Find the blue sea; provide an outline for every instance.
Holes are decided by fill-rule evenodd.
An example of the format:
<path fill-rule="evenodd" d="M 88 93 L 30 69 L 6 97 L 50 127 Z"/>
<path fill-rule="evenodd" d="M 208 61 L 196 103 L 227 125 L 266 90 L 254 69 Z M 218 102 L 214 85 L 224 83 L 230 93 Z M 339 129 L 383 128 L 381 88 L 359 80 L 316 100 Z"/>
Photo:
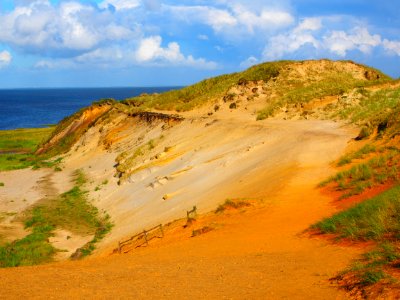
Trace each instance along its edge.
<path fill-rule="evenodd" d="M 41 89 L 0 89 L 0 130 L 20 128 L 29 128 L 44 127 L 50 124 L 56 124 L 65 117 L 72 114 L 81 108 L 89 105 L 93 102 L 103 98 L 113 98 L 117 100 L 122 100 L 130 97 L 137 96 L 143 93 L 159 93 L 173 89 L 176 89 L 180 87 L 126 87 L 122 88 L 63 88 Z"/>

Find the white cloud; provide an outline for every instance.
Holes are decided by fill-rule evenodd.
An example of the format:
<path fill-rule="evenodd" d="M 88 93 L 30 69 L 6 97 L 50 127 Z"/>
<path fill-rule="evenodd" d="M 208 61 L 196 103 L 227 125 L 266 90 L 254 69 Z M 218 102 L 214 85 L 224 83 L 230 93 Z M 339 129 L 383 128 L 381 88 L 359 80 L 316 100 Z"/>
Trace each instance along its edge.
<path fill-rule="evenodd" d="M 6 51 L 2 51 L 1 53 L 0 51 L 0 68 L 3 67 L 4 67 L 10 64 L 12 60 L 12 54 L 11 56 L 10 52 Z"/>
<path fill-rule="evenodd" d="M 391 41 L 387 39 L 384 39 L 382 43 L 385 50 L 386 50 L 391 53 L 393 53 L 399 56 L 400 56 L 400 41 Z"/>
<path fill-rule="evenodd" d="M 131 9 L 132 9 L 136 8 L 140 6 L 140 1 L 138 0 L 104 0 L 98 5 L 102 8 L 107 8 L 110 6 L 111 6 L 118 10 Z"/>
<path fill-rule="evenodd" d="M 272 29 L 286 27 L 290 25 L 294 22 L 294 18 L 292 15 L 285 11 L 262 9 L 260 14 L 247 10 L 246 7 L 237 4 L 234 8 L 234 15 L 236 18 L 239 25 L 246 27 L 249 33 L 253 33 L 257 29 L 267 30 Z"/>
<path fill-rule="evenodd" d="M 272 60 L 278 59 L 284 56 L 289 53 L 293 53 L 299 50 L 304 46 L 309 45 L 316 49 L 320 48 L 320 42 L 314 37 L 313 32 L 318 30 L 322 27 L 321 20 L 317 18 L 306 18 L 301 21 L 296 27 L 287 33 L 277 35 L 272 37 L 269 41 L 263 52 L 263 56 L 265 59 Z"/>
<path fill-rule="evenodd" d="M 200 40 L 205 40 L 203 41 L 209 40 L 209 37 L 207 35 L 201 34 L 196 37 Z"/>
<path fill-rule="evenodd" d="M 161 46 L 162 38 L 159 36 L 153 36 L 142 40 L 136 53 L 136 57 L 137 61 L 142 62 L 146 62 L 159 59 L 163 60 L 172 61 L 180 61 L 184 59 L 184 56 L 180 52 L 180 46 L 176 43 L 169 43 L 167 48 L 162 48 Z"/>
<path fill-rule="evenodd" d="M 186 57 L 181 53 L 180 47 L 178 43 L 174 42 L 169 43 L 164 49 L 162 46 L 162 38 L 159 36 L 153 36 L 146 38 L 141 41 L 138 48 L 135 53 L 135 58 L 137 62 L 142 63 L 163 64 L 167 62 L 173 63 L 177 65 L 197 66 L 198 67 L 210 69 L 214 69 L 217 65 L 213 62 L 209 62 L 202 58 L 196 59 L 190 55 Z"/>
<path fill-rule="evenodd" d="M 116 42 L 130 40 L 138 35 L 134 27 L 132 29 L 122 24 L 118 24 L 119 20 L 113 17 L 111 13 L 107 10 L 101 11 L 90 5 L 85 5 L 76 1 L 64 2 L 56 6 L 52 5 L 48 0 L 36 0 L 27 5 L 16 7 L 13 11 L 0 15 L 0 42 L 22 49 L 27 52 L 34 53 L 39 53 L 53 56 L 74 56 L 80 52 L 90 51 L 102 44 L 106 42 Z"/>
<path fill-rule="evenodd" d="M 271 31 L 287 27 L 294 22 L 294 17 L 287 11 L 276 9 L 269 9 L 265 7 L 261 7 L 258 11 L 249 10 L 246 5 L 237 4 L 233 4 L 223 8 L 217 8 L 210 6 L 164 6 L 171 12 L 175 19 L 182 20 L 189 23 L 198 23 L 208 25 L 213 29 L 215 33 L 223 35 L 231 39 L 236 39 L 255 34 L 258 31 Z"/>
<path fill-rule="evenodd" d="M 314 31 L 318 30 L 322 28 L 322 19 L 317 17 L 314 17 L 310 18 L 306 18 L 302 20 L 295 30 L 300 31 Z"/>
<path fill-rule="evenodd" d="M 368 29 L 357 27 L 352 29 L 350 34 L 344 31 L 333 31 L 327 36 L 323 38 L 324 45 L 329 51 L 334 53 L 340 56 L 345 56 L 348 51 L 354 50 L 358 50 L 366 54 L 370 53 L 373 48 L 381 44 L 381 38 L 378 34 L 372 35 L 366 30 Z"/>
<path fill-rule="evenodd" d="M 387 39 L 383 39 L 379 34 L 372 34 L 366 27 L 361 27 L 359 20 L 346 18 L 339 16 L 330 16 L 326 17 L 306 18 L 298 22 L 298 25 L 283 33 L 270 37 L 268 42 L 263 52 L 263 57 L 268 60 L 272 60 L 279 59 L 288 55 L 294 55 L 303 53 L 303 57 L 309 58 L 317 56 L 328 56 L 332 54 L 345 58 L 349 51 L 358 51 L 364 54 L 368 55 L 375 49 L 384 49 L 388 52 L 396 54 L 400 56 L 400 41 L 391 41 Z M 346 30 L 335 30 L 334 27 L 343 27 L 343 23 L 347 23 L 350 19 L 350 28 Z M 345 18 L 347 22 L 344 22 Z"/>
<path fill-rule="evenodd" d="M 183 20 L 190 23 L 195 22 L 203 23 L 212 27 L 214 31 L 219 31 L 228 26 L 233 26 L 237 25 L 237 20 L 229 11 L 206 6 L 166 6 L 166 9 L 173 13 L 174 17 L 178 19 Z"/>
<path fill-rule="evenodd" d="M 247 59 L 240 63 L 240 67 L 245 68 L 246 68 L 250 67 L 259 63 L 259 61 L 256 57 L 252 56 L 248 57 Z"/>

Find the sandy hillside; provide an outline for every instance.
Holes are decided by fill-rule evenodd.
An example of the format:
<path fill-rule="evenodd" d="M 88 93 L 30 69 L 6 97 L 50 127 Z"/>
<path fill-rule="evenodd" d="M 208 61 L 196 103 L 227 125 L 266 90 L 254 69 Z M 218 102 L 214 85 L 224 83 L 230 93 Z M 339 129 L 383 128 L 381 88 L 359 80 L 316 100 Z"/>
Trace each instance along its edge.
<path fill-rule="evenodd" d="M 135 172 L 118 186 L 114 167 L 117 146 L 129 150 L 131 139 L 125 138 L 144 128 L 123 125 L 118 134 L 126 137 L 107 149 L 98 146 L 102 137 L 93 129 L 78 146 L 80 151 L 72 150 L 63 171 L 52 177 L 55 187 L 68 178 L 73 169 L 82 168 L 91 178 L 90 194 L 98 207 L 107 210 L 115 223 L 113 231 L 99 246 L 98 257 L 79 262 L 70 262 L 34 267 L 0 270 L 3 279 L 0 289 L 5 296 L 17 298 L 27 296 L 66 298 L 81 297 L 112 298 L 117 295 L 121 298 L 134 297 L 151 298 L 162 297 L 171 299 L 193 297 L 229 298 L 236 299 L 250 298 L 307 299 L 335 299 L 342 294 L 329 285 L 328 279 L 341 269 L 356 255 L 355 251 L 329 244 L 300 235 L 309 225 L 334 211 L 327 198 L 323 197 L 315 188 L 317 183 L 331 173 L 329 163 L 342 153 L 355 133 L 335 122 L 321 121 L 284 121 L 274 120 L 251 123 L 230 119 L 217 121 L 203 120 L 185 120 L 164 131 L 162 141 L 143 158 L 139 164 L 149 164 L 153 156 L 169 147 L 173 148 L 164 155 L 172 158 Z M 263 208 L 229 218 L 218 229 L 197 238 L 184 238 L 168 242 L 159 241 L 145 249 L 136 250 L 125 255 L 108 255 L 119 240 L 152 225 L 184 217 L 186 210 L 196 204 L 202 213 L 209 211 L 228 198 L 249 198 L 261 200 Z M 164 123 L 153 125 L 148 135 L 158 138 Z M 110 181 L 98 191 L 93 188 L 106 179 Z"/>

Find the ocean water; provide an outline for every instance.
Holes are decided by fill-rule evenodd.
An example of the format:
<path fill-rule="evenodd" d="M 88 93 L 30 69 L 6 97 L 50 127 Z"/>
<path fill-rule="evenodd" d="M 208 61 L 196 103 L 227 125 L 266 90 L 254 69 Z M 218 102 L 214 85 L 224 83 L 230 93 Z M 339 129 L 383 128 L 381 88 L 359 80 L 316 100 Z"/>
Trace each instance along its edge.
<path fill-rule="evenodd" d="M 50 124 L 56 124 L 65 117 L 72 114 L 81 108 L 89 105 L 95 101 L 104 98 L 112 98 L 119 100 L 139 95 L 143 93 L 158 93 L 179 88 L 177 87 L 139 87 L 131 88 L 127 87 L 125 88 L 68 88 L 46 89 L 0 89 L 0 130 L 20 128 L 28 128 L 43 127 Z"/>

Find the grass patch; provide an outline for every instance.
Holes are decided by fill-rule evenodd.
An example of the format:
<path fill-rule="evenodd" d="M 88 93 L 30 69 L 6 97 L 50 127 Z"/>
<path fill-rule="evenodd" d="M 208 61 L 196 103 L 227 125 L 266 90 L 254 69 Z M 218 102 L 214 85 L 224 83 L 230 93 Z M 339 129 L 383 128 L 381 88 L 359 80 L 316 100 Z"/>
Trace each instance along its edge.
<path fill-rule="evenodd" d="M 0 171 L 21 169 L 31 167 L 35 168 L 46 167 L 51 167 L 55 165 L 56 161 L 48 161 L 49 157 L 44 157 L 46 156 L 39 157 L 33 154 L 37 147 L 41 143 L 49 137 L 54 128 L 49 128 L 21 129 L 0 131 Z"/>
<path fill-rule="evenodd" d="M 224 203 L 219 205 L 215 211 L 215 213 L 223 213 L 225 210 L 230 209 L 238 209 L 251 206 L 251 204 L 245 201 L 241 200 L 235 200 L 227 199 Z"/>
<path fill-rule="evenodd" d="M 388 182 L 389 180 L 397 182 L 400 176 L 400 151 L 395 147 L 386 147 L 378 150 L 374 145 L 366 145 L 358 151 L 346 155 L 341 158 L 337 164 L 339 167 L 351 163 L 355 159 L 363 159 L 367 154 L 379 151 L 378 155 L 365 162 L 359 163 L 346 170 L 339 172 L 335 175 L 320 183 L 318 187 L 323 187 L 333 182 L 335 185 L 336 190 L 342 191 L 344 192 L 340 199 L 343 199 L 360 194 L 368 188 Z"/>
<path fill-rule="evenodd" d="M 279 84 L 275 89 L 277 96 L 269 101 L 265 108 L 259 111 L 257 118 L 259 120 L 272 116 L 281 108 L 301 105 L 309 102 L 315 99 L 321 99 L 328 96 L 340 96 L 351 91 L 356 88 L 363 87 L 375 84 L 380 81 L 384 82 L 390 80 L 387 76 L 380 74 L 380 79 L 368 81 L 356 78 L 351 72 L 341 72 L 337 66 L 330 62 L 320 72 L 320 77 L 315 77 L 311 70 L 309 75 L 304 78 L 301 76 L 295 79 L 291 78 L 289 71 L 284 69 L 280 71 Z M 372 69 L 364 66 L 368 70 Z"/>
<path fill-rule="evenodd" d="M 0 247 L 0 267 L 12 267 L 34 265 L 52 261 L 52 257 L 58 251 L 47 241 L 52 235 L 52 231 L 56 228 L 48 222 L 43 216 L 40 208 L 33 209 L 32 216 L 25 223 L 25 227 L 33 229 L 31 233 L 22 239 L 12 242 Z"/>
<path fill-rule="evenodd" d="M 395 238 L 400 237 L 400 186 L 397 186 L 379 195 L 361 203 L 347 210 L 334 215 L 312 226 L 324 233 L 332 233 L 337 234 L 339 238 L 349 238 L 355 240 L 374 240 L 378 241 L 382 240 L 389 234 Z"/>
<path fill-rule="evenodd" d="M 340 158 L 337 164 L 338 167 L 343 166 L 350 163 L 355 159 L 362 159 L 368 154 L 376 152 L 377 150 L 376 146 L 371 144 L 366 144 L 360 149 L 356 151 L 345 155 Z"/>
<path fill-rule="evenodd" d="M 34 265 L 52 261 L 53 257 L 56 252 L 61 250 L 55 249 L 49 242 L 49 238 L 53 235 L 53 231 L 57 228 L 61 228 L 66 229 L 77 234 L 93 234 L 94 238 L 84 247 L 83 256 L 88 255 L 95 249 L 95 244 L 103 238 L 112 228 L 112 224 L 108 215 L 100 214 L 97 208 L 92 205 L 87 198 L 87 193 L 83 188 L 86 182 L 84 174 L 80 171 L 76 171 L 75 176 L 75 186 L 70 190 L 53 199 L 40 203 L 29 210 L 24 218 L 25 227 L 31 229 L 33 232 L 22 239 L 7 244 L 0 248 L 0 267 L 11 267 L 27 265 Z"/>
<path fill-rule="evenodd" d="M 75 179 L 75 186 L 70 190 L 62 194 L 58 197 L 54 199 L 46 201 L 46 202 L 38 206 L 41 210 L 43 216 L 48 222 L 54 226 L 63 228 L 78 234 L 95 234 L 98 227 L 102 225 L 100 215 L 98 209 L 90 203 L 87 197 L 87 192 L 84 188 L 86 181 L 84 174 L 79 170 L 74 173 Z"/>
<path fill-rule="evenodd" d="M 372 285 L 386 278 L 390 277 L 384 270 L 394 268 L 398 268 L 400 257 L 399 247 L 400 237 L 400 185 L 393 188 L 377 196 L 363 202 L 347 210 L 334 215 L 319 222 L 311 227 L 319 230 L 323 233 L 331 233 L 337 235 L 338 239 L 347 238 L 358 241 L 366 241 L 370 240 L 375 241 L 377 245 L 374 250 L 364 254 L 361 260 L 342 273 L 345 274 L 352 273 L 359 285 Z"/>
<path fill-rule="evenodd" d="M 358 105 L 351 105 L 337 111 L 334 115 L 342 119 L 348 119 L 357 124 L 369 127 L 372 125 L 377 126 L 382 123 L 387 122 L 388 118 L 391 114 L 400 104 L 400 88 L 393 89 L 389 88 L 376 91 L 377 92 L 360 93 L 361 98 Z"/>

